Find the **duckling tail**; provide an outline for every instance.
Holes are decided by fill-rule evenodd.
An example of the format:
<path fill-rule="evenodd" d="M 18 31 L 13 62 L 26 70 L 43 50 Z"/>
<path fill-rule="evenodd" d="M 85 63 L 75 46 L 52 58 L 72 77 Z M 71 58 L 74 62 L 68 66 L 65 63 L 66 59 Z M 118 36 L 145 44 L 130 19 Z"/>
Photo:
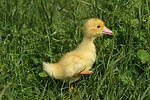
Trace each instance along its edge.
<path fill-rule="evenodd" d="M 54 64 L 43 62 L 42 61 L 43 67 L 43 69 L 48 75 L 53 76 L 52 73 L 53 75 L 53 66 Z"/>

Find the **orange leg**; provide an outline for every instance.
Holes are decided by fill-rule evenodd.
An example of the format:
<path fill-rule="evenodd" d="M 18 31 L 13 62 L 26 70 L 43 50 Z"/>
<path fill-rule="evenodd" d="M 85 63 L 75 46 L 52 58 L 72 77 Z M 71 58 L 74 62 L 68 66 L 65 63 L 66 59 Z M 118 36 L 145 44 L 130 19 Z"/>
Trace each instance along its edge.
<path fill-rule="evenodd" d="M 69 76 L 68 78 L 72 78 L 72 79 L 79 76 L 84 75 L 92 74 L 94 72 L 92 71 L 84 71 L 72 77 Z M 72 82 L 70 85 L 70 89 L 69 87 L 68 92 L 69 92 L 73 91 L 74 87 L 72 86 Z"/>
<path fill-rule="evenodd" d="M 74 78 L 79 76 L 84 75 L 92 74 L 94 72 L 92 71 L 84 71 L 72 77 Z"/>
<path fill-rule="evenodd" d="M 92 71 L 84 71 L 79 74 L 84 75 L 92 74 L 94 72 Z"/>
<path fill-rule="evenodd" d="M 74 78 L 79 76 L 84 75 L 92 74 L 94 72 L 92 71 L 84 71 L 72 77 L 70 76 L 67 77 L 69 78 Z"/>

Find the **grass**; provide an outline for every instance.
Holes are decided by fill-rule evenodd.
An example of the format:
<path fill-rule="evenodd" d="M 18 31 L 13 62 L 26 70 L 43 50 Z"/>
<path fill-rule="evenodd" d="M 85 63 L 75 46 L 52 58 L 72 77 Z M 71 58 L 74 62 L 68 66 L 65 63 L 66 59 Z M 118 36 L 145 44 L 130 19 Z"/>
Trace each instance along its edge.
<path fill-rule="evenodd" d="M 120 0 L 70 0 L 29 0 L 0 0 L 0 53 L 0 99 L 3 100 L 44 100 L 57 100 L 55 99 L 65 100 L 87 99 L 94 100 L 150 100 L 150 11 L 149 13 L 150 5 L 150 0 L 124 0 L 126 1 Z M 41 74 L 43 72 L 41 63 L 44 61 L 49 62 L 57 62 L 61 56 L 68 51 L 73 50 L 82 39 L 83 35 L 83 24 L 87 19 L 93 17 L 97 17 L 103 19 L 107 27 L 113 30 L 113 36 L 107 36 L 99 37 L 94 41 L 97 49 L 97 59 L 92 69 L 95 72 L 87 77 L 83 77 L 79 81 L 74 83 L 75 91 L 71 93 L 67 93 L 68 85 L 62 82 Z"/>

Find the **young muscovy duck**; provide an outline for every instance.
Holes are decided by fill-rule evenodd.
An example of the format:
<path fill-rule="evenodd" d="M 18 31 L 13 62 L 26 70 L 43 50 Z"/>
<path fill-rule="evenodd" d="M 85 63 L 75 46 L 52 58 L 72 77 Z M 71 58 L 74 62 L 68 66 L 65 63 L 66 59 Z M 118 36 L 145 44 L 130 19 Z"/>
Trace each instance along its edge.
<path fill-rule="evenodd" d="M 94 40 L 97 36 L 101 36 L 105 34 L 111 35 L 112 33 L 112 31 L 107 28 L 102 20 L 98 18 L 92 18 L 88 20 L 87 21 L 84 25 L 84 37 L 81 43 L 77 46 L 75 50 L 68 52 L 56 63 L 49 63 L 43 62 L 43 70 L 50 76 L 63 81 L 67 82 L 72 83 L 78 80 L 81 76 L 82 75 L 86 75 L 91 74 L 94 72 L 90 70 L 95 62 L 96 58 L 96 50 L 95 46 L 93 42 Z"/>

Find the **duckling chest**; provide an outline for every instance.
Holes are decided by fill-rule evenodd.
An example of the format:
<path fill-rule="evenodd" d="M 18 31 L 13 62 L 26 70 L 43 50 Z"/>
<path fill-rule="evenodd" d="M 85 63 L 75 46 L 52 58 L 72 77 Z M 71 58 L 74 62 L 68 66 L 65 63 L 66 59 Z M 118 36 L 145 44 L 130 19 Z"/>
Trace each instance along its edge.
<path fill-rule="evenodd" d="M 88 48 L 90 49 L 85 52 L 84 60 L 85 58 L 86 70 L 87 70 L 91 69 L 94 63 L 95 63 L 96 57 L 96 49 L 94 48 Z"/>
<path fill-rule="evenodd" d="M 95 45 L 91 45 L 91 46 L 86 47 L 82 49 L 82 53 L 81 51 L 78 55 L 82 58 L 84 59 L 86 68 L 85 70 L 87 70 L 91 69 L 94 63 L 95 63 L 96 57 L 96 50 Z"/>

